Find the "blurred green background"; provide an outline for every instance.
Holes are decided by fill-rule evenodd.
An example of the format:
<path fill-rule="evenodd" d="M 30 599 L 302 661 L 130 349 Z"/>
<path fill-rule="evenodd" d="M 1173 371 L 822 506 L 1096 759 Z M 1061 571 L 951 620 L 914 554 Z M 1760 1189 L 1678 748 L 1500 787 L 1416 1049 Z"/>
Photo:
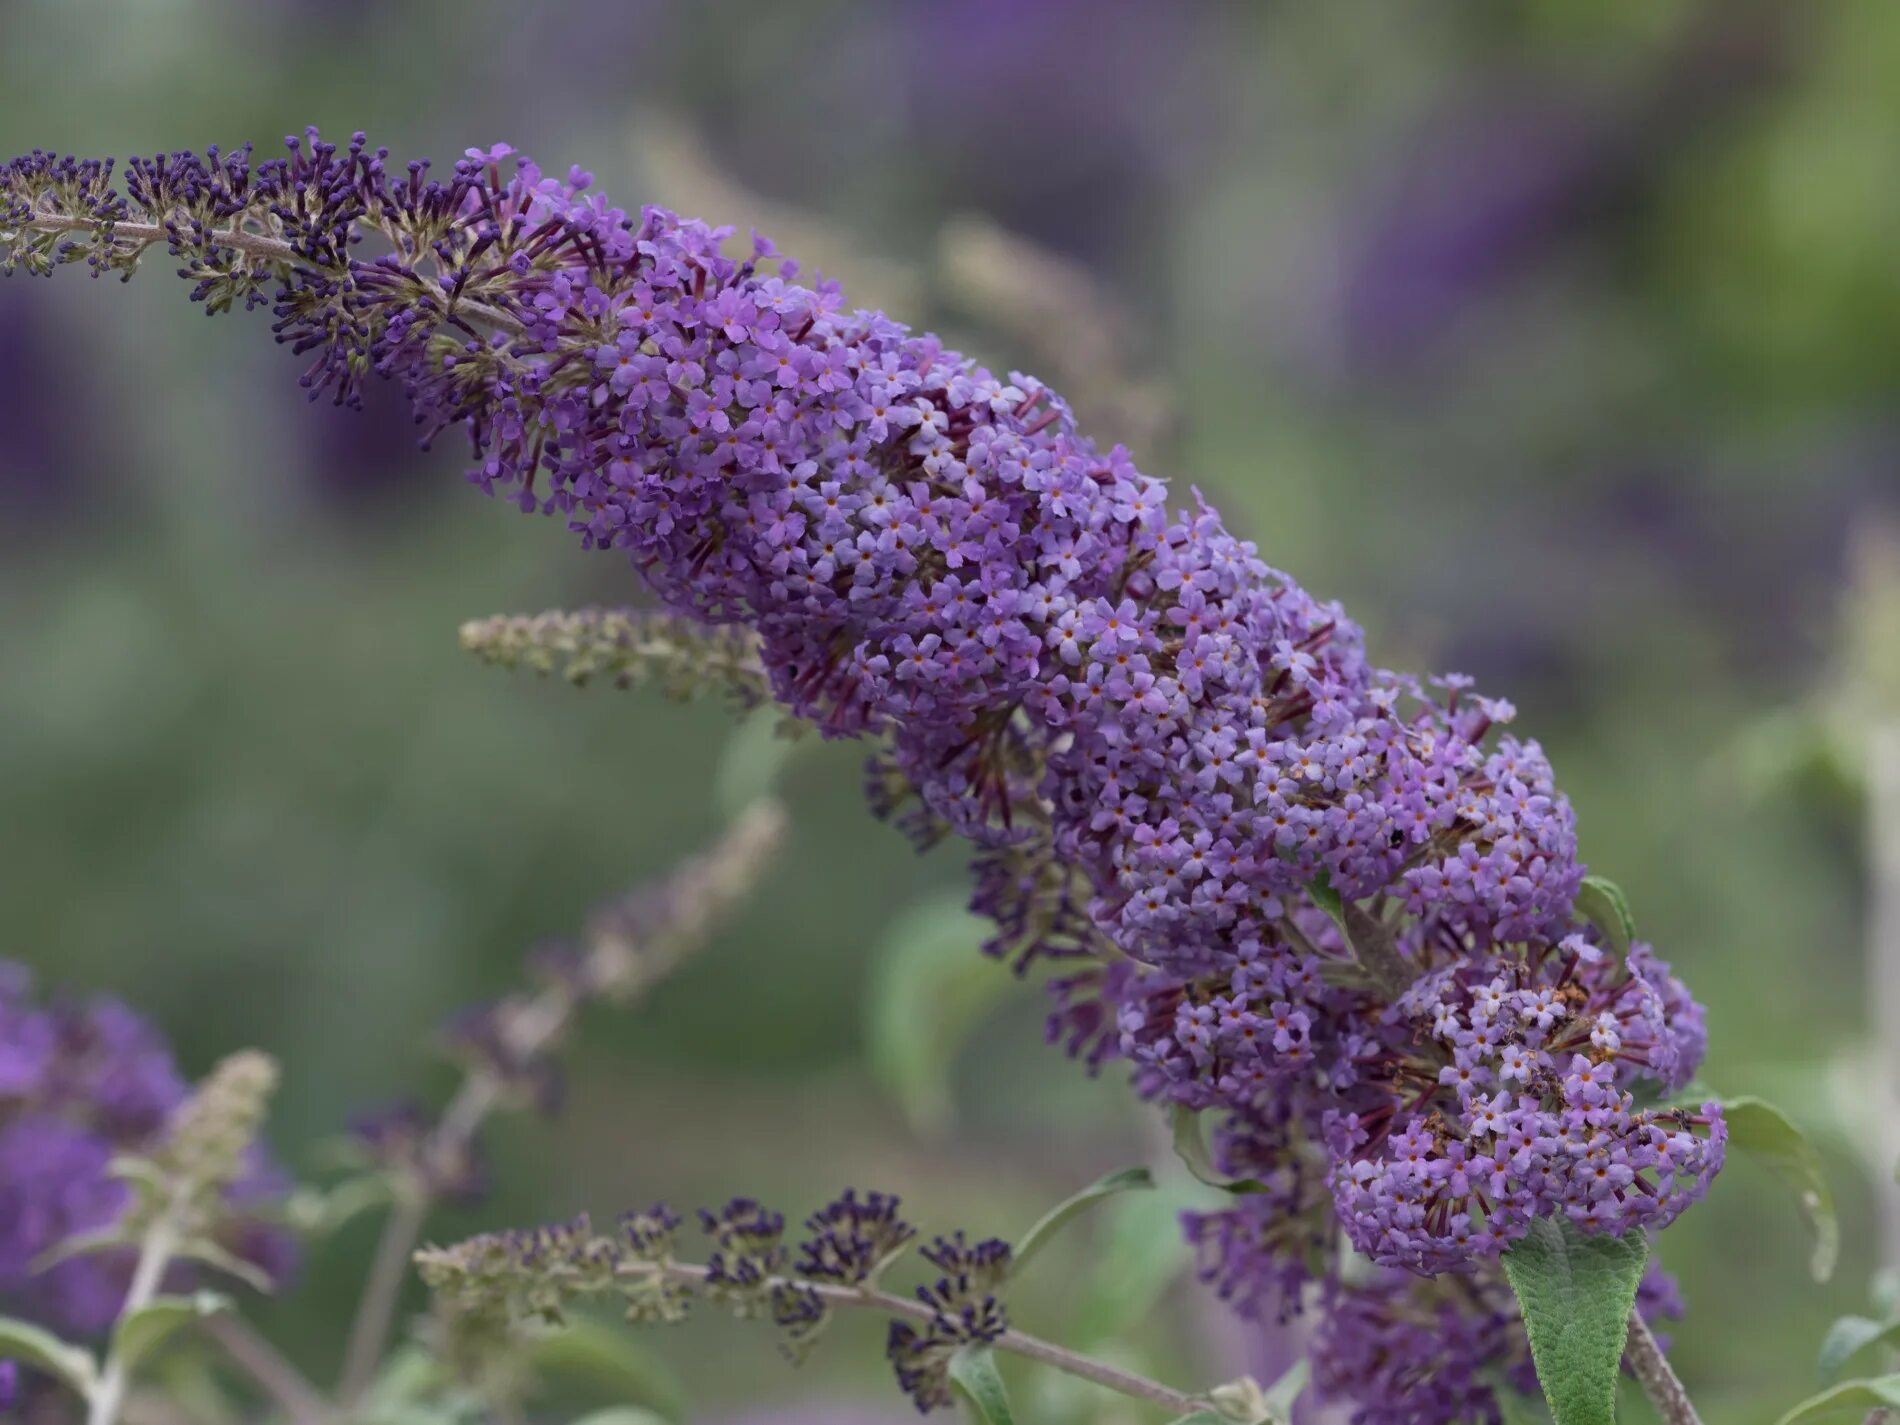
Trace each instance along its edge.
<path fill-rule="evenodd" d="M 1096 434 L 1216 501 L 1276 566 L 1347 604 L 1386 663 L 1472 672 L 1546 744 L 1580 813 L 1587 859 L 1627 887 L 1642 928 L 1710 1006 L 1712 1083 L 1778 1097 L 1824 1136 L 1851 1243 L 1837 1281 L 1812 1287 L 1794 1209 L 1753 1166 L 1738 1164 L 1662 1246 L 1692 1303 L 1675 1352 L 1709 1419 L 1766 1422 L 1809 1388 L 1825 1322 L 1865 1301 L 1881 1164 L 1854 1104 L 1875 1089 L 1850 1063 L 1867 1036 L 1854 728 L 1824 745 L 1808 713 L 1844 676 L 1836 634 L 1865 532 L 1900 512 L 1900 8 L 1889 1 L 1537 0 L 1440 6 L 877 0 L 799 3 L 6 0 L 0 7 L 0 149 L 122 153 L 363 127 L 403 158 L 507 139 L 553 168 L 581 161 L 611 195 L 764 230 L 868 301 L 1071 389 Z M 158 257 L 128 292 L 83 280 L 0 285 L 0 946 L 54 983 L 116 991 L 159 1018 L 192 1070 L 252 1042 L 289 1065 L 272 1135 L 293 1162 L 365 1103 L 449 1086 L 428 1045 L 444 1014 L 513 984 L 524 950 L 717 831 L 714 791 L 733 731 L 723 708 L 507 677 L 457 649 L 463 617 L 639 597 L 629 569 L 464 488 L 454 448 L 422 455 L 392 400 L 357 414 L 306 405 L 261 313 L 207 327 Z M 855 747 L 801 749 L 784 777 L 794 838 L 757 899 L 715 945 L 635 1012 L 586 1022 L 559 1121 L 495 1124 L 496 1197 L 433 1232 L 754 1192 L 801 1214 L 845 1182 L 901 1190 L 926 1225 L 1014 1233 L 1064 1190 L 1158 1145 L 1115 1074 L 1093 1083 L 1042 1043 L 1034 990 L 1003 995 L 955 1066 L 952 1121 L 922 1132 L 866 1068 L 865 1004 L 880 943 L 911 906 L 961 882 L 954 849 L 921 859 L 862 811 Z M 704 1419 L 768 1401 L 868 1402 L 866 1419 L 903 1418 L 869 1323 L 845 1323 L 802 1373 L 779 1362 L 767 1333 L 695 1326 L 661 1344 Z M 290 1354 L 328 1376 L 374 1231 L 360 1222 L 310 1260 L 300 1292 L 263 1316 Z M 1250 1345 L 1186 1288 L 1124 1349 L 1184 1382 L 1241 1370 Z M 1020 1323 L 1058 1337 L 1100 1241 L 1081 1234 Z"/>

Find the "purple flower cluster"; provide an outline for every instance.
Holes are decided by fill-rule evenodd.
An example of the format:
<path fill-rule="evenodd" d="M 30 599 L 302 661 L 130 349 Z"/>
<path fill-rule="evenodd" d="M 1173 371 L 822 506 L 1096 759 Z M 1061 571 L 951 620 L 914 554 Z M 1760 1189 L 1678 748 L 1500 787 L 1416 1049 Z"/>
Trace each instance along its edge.
<path fill-rule="evenodd" d="M 307 382 L 348 395 L 369 369 L 405 384 L 427 429 L 467 428 L 480 487 L 565 519 L 587 547 L 624 552 L 674 611 L 754 631 L 776 696 L 831 735 L 876 735 L 872 800 L 924 841 L 953 832 L 977 845 L 975 907 L 997 922 L 994 954 L 1072 960 L 1050 1030 L 1092 1061 L 1126 1058 L 1142 1094 L 1220 1119 L 1218 1152 L 1247 1183 L 1231 1210 L 1190 1221 L 1213 1280 L 1251 1311 L 1333 1277 L 1335 1222 L 1375 1264 L 1433 1273 L 1482 1267 L 1542 1215 L 1563 1213 L 1590 1232 L 1660 1227 L 1700 1194 L 1721 1161 L 1720 1113 L 1641 1108 L 1636 1091 L 1680 1087 L 1701 1055 L 1700 1009 L 1645 947 L 1618 958 L 1575 908 L 1583 878 L 1572 813 L 1539 746 L 1499 730 L 1514 712 L 1453 675 L 1425 681 L 1370 666 L 1358 627 L 1267 564 L 1201 499 L 1171 515 L 1165 485 L 1079 434 L 1063 401 L 1028 376 L 999 377 L 877 312 L 847 311 L 835 286 L 804 287 L 764 239 L 729 257 L 729 234 L 652 207 L 631 215 L 592 193 L 586 173 L 552 179 L 505 148 L 471 152 L 443 182 L 413 163 L 399 180 L 360 137 L 342 153 L 312 137 L 254 172 L 243 154 L 134 162 L 131 198 L 111 229 L 59 245 L 52 227 L 27 257 L 121 265 L 137 219 L 164 234 L 209 303 L 254 300 L 273 275 L 284 338 L 317 354 Z M 0 175 L 15 216 L 110 208 L 96 170 L 35 158 Z M 383 256 L 353 257 L 351 228 L 376 231 Z"/>
<path fill-rule="evenodd" d="M 0 960 L 0 1314 L 23 1315 L 70 1334 L 101 1333 L 117 1316 L 131 1275 L 128 1251 L 88 1252 L 42 1268 L 42 1259 L 68 1239 L 112 1224 L 131 1202 L 129 1188 L 108 1170 L 115 1157 L 149 1151 L 160 1141 L 169 1118 L 189 1092 L 166 1044 L 152 1027 L 115 999 L 39 1003 L 25 967 Z M 275 1278 L 289 1273 L 294 1258 L 290 1240 L 281 1232 L 239 1222 L 232 1246 Z M 261 1158 L 232 1189 L 232 1201 L 254 1201 L 274 1194 L 282 1180 Z"/>

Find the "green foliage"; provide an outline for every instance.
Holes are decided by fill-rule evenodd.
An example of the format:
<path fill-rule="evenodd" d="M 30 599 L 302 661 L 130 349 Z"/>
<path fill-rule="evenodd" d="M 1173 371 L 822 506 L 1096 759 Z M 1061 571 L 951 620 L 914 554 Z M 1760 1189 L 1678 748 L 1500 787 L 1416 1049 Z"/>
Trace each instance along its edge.
<path fill-rule="evenodd" d="M 1825 1281 L 1831 1276 L 1839 1255 L 1839 1226 L 1833 1196 L 1823 1174 L 1819 1158 L 1809 1141 L 1781 1110 L 1758 1098 L 1745 1096 L 1720 1101 L 1733 1147 L 1750 1155 L 1784 1180 L 1795 1191 L 1797 1203 L 1813 1237 L 1809 1267 L 1816 1281 Z"/>
<path fill-rule="evenodd" d="M 228 1297 L 212 1291 L 200 1291 L 188 1296 L 158 1296 L 142 1308 L 122 1317 L 114 1328 L 111 1350 L 114 1358 L 123 1361 L 128 1371 L 136 1371 L 148 1357 L 185 1327 L 203 1319 L 230 1309 L 232 1304 Z"/>
<path fill-rule="evenodd" d="M 1841 1383 L 1806 1399 L 1782 1416 L 1777 1425 L 1798 1425 L 1850 1412 L 1861 1414 L 1886 1407 L 1900 1407 L 1900 1374 Z"/>
<path fill-rule="evenodd" d="M 1052 1208 L 1027 1231 L 1014 1248 L 1010 1272 L 1012 1278 L 1019 1277 L 1029 1261 L 1070 1222 L 1083 1212 L 1103 1200 L 1131 1190 L 1152 1190 L 1155 1185 L 1153 1174 L 1145 1167 L 1137 1166 L 1111 1172 L 1070 1196 Z"/>
<path fill-rule="evenodd" d="M 540 1378 L 585 1385 L 605 1397 L 635 1405 L 646 1419 L 682 1420 L 686 1413 L 685 1389 L 662 1357 L 639 1340 L 624 1324 L 576 1312 L 568 1317 L 564 1329 L 532 1337 L 525 1346 L 528 1367 Z"/>
<path fill-rule="evenodd" d="M 1649 1242 L 1640 1230 L 1622 1237 L 1588 1236 L 1566 1220 L 1541 1219 L 1502 1257 L 1505 1271 L 1522 1310 L 1534 1361 L 1556 1425 L 1613 1425 L 1619 1368 L 1627 1335 L 1628 1321 L 1647 1259 Z"/>
<path fill-rule="evenodd" d="M 1879 1321 L 1859 1315 L 1848 1315 L 1840 1318 L 1832 1325 L 1823 1341 L 1818 1364 L 1819 1373 L 1824 1381 L 1832 1380 L 1849 1358 L 1876 1344 L 1892 1347 L 1900 1344 L 1900 1320 Z"/>
<path fill-rule="evenodd" d="M 84 1348 L 66 1343 L 52 1333 L 34 1324 L 10 1318 L 0 1318 L 0 1359 L 11 1359 L 60 1378 L 83 1397 L 89 1395 L 97 1383 L 98 1369 L 95 1357 Z"/>
<path fill-rule="evenodd" d="M 1009 1399 L 992 1351 L 988 1346 L 974 1345 L 960 1348 L 951 1355 L 948 1365 L 948 1373 L 959 1394 L 969 1405 L 978 1425 L 1015 1425 Z"/>
<path fill-rule="evenodd" d="M 941 1131 L 951 1118 L 950 1073 L 958 1052 L 983 1014 L 1014 982 L 977 949 L 988 934 L 987 924 L 968 913 L 963 893 L 947 891 L 909 908 L 887 931 L 873 955 L 871 984 L 866 1005 L 866 1036 L 872 1071 L 919 1131 Z"/>
<path fill-rule="evenodd" d="M 1091 1349 L 1143 1323 L 1167 1289 L 1187 1267 L 1190 1252 L 1179 1228 L 1179 1212 L 1189 1204 L 1183 1192 L 1164 1185 L 1159 1191 L 1122 1196 L 1106 1210 L 1107 1222 L 1091 1253 L 1091 1270 L 1079 1293 L 1081 1298 L 1070 1335 L 1079 1349 Z"/>
<path fill-rule="evenodd" d="M 1230 1179 L 1221 1174 L 1213 1161 L 1205 1136 L 1200 1113 L 1176 1103 L 1170 1110 L 1172 1147 L 1177 1156 L 1195 1178 L 1203 1183 L 1237 1195 L 1261 1191 L 1263 1185 L 1252 1179 Z"/>
<path fill-rule="evenodd" d="M 1635 935 L 1634 920 L 1625 894 L 1615 882 L 1601 876 L 1591 875 L 1585 877 L 1575 900 L 1575 911 L 1597 927 L 1618 957 L 1626 957 Z"/>

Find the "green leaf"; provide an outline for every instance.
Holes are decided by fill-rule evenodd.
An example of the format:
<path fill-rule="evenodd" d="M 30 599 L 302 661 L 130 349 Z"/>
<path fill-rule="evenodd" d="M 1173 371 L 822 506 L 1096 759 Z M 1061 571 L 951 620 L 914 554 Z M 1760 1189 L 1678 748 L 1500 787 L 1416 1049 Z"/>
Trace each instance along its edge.
<path fill-rule="evenodd" d="M 1177 1156 L 1195 1178 L 1203 1183 L 1237 1195 L 1264 1191 L 1264 1185 L 1253 1179 L 1229 1179 L 1220 1173 L 1214 1163 L 1204 1135 L 1200 1114 L 1178 1103 L 1171 1106 L 1172 1146 Z"/>
<path fill-rule="evenodd" d="M 1309 1384 L 1311 1371 L 1309 1358 L 1302 1357 L 1266 1390 L 1263 1402 L 1268 1413 L 1268 1419 L 1282 1425 L 1291 1421 L 1294 1406 Z"/>
<path fill-rule="evenodd" d="M 1189 1266 L 1190 1252 L 1179 1228 L 1179 1214 L 1185 1207 L 1205 1205 L 1199 1192 L 1169 1185 L 1156 1192 L 1133 1194 L 1120 1198 L 1107 1209 L 1105 1227 L 1091 1250 L 1089 1274 L 1082 1286 L 1070 1338 L 1079 1350 L 1092 1350 L 1144 1322 L 1164 1294 Z"/>
<path fill-rule="evenodd" d="M 1601 931 L 1607 943 L 1619 957 L 1627 957 L 1635 932 L 1634 920 L 1625 894 L 1615 882 L 1600 876 L 1591 875 L 1584 878 L 1574 903 L 1576 913 L 1584 917 Z"/>
<path fill-rule="evenodd" d="M 591 1384 L 608 1398 L 620 1400 L 667 1419 L 680 1419 L 686 1411 L 684 1387 L 659 1355 L 623 1323 L 578 1314 L 569 1316 L 565 1328 L 536 1337 L 526 1346 L 528 1363 L 538 1374 Z"/>
<path fill-rule="evenodd" d="M 1012 1277 L 1019 1275 L 1029 1260 L 1072 1220 L 1097 1202 L 1130 1190 L 1152 1190 L 1156 1183 L 1148 1167 L 1136 1166 L 1109 1173 L 1051 1208 L 1024 1235 L 1013 1251 L 1010 1273 Z"/>
<path fill-rule="evenodd" d="M 590 1413 L 574 1421 L 571 1425 L 667 1425 L 667 1418 L 646 1409 L 634 1406 L 617 1406 Z"/>
<path fill-rule="evenodd" d="M 43 1252 L 30 1263 L 30 1271 L 35 1274 L 46 1271 L 61 1263 L 94 1253 L 132 1245 L 133 1241 L 118 1223 L 70 1235 Z"/>
<path fill-rule="evenodd" d="M 1752 1156 L 1788 1183 L 1795 1191 L 1797 1203 L 1813 1237 L 1809 1266 L 1815 1281 L 1826 1281 L 1832 1274 L 1839 1254 L 1839 1226 L 1833 1198 L 1815 1150 L 1798 1128 L 1779 1109 L 1759 1098 L 1740 1097 L 1719 1101 L 1728 1127 L 1730 1145 Z"/>
<path fill-rule="evenodd" d="M 1322 869 L 1308 885 L 1309 895 L 1316 905 L 1332 918 L 1342 933 L 1349 935 L 1342 898 L 1331 885 L 1329 873 Z"/>
<path fill-rule="evenodd" d="M 413 1344 L 405 1344 L 393 1349 L 378 1371 L 370 1387 L 363 1411 L 373 1417 L 393 1416 L 441 1391 L 448 1381 L 448 1373 L 442 1362 L 429 1352 Z"/>
<path fill-rule="evenodd" d="M 89 1396 L 97 1384 L 98 1369 L 94 1356 L 84 1348 L 67 1343 L 52 1333 L 30 1323 L 10 1318 L 0 1318 L 0 1359 L 11 1359 L 58 1377 L 84 1398 Z"/>
<path fill-rule="evenodd" d="M 144 1307 L 120 1319 L 114 1330 L 111 1349 L 114 1357 L 125 1361 L 128 1370 L 136 1370 L 142 1362 L 183 1327 L 231 1308 L 232 1304 L 228 1297 L 212 1291 L 200 1291 L 188 1296 L 158 1296 Z"/>
<path fill-rule="evenodd" d="M 728 739 L 715 772 L 713 806 L 722 819 L 733 819 L 752 803 L 773 793 L 792 755 L 802 746 L 800 738 L 785 735 L 783 714 L 777 708 L 769 707 L 754 711 L 741 721 Z"/>
<path fill-rule="evenodd" d="M 1862 1413 L 1883 1407 L 1900 1407 L 1900 1374 L 1844 1382 L 1803 1401 L 1781 1417 L 1777 1425 L 1801 1425 L 1806 1422 L 1849 1411 Z"/>
<path fill-rule="evenodd" d="M 286 1203 L 285 1214 L 287 1224 L 297 1231 L 311 1236 L 328 1236 L 361 1214 L 388 1205 L 393 1199 L 395 1190 L 388 1174 L 378 1171 L 351 1177 L 327 1189 L 299 1188 Z"/>
<path fill-rule="evenodd" d="M 1537 1372 L 1556 1425 L 1614 1425 L 1617 1382 L 1631 1312 L 1648 1253 L 1647 1237 L 1638 1229 L 1624 1237 L 1588 1236 L 1568 1221 L 1542 1218 L 1502 1257 L 1506 1274 L 1520 1304 Z"/>
<path fill-rule="evenodd" d="M 270 1275 L 254 1264 L 240 1257 L 221 1245 L 207 1238 L 194 1238 L 180 1245 L 175 1254 L 182 1259 L 194 1260 L 226 1275 L 233 1277 L 261 1293 L 268 1294 L 275 1291 L 276 1283 Z"/>
<path fill-rule="evenodd" d="M 1013 980 L 979 949 L 988 933 L 987 924 L 968 913 L 963 894 L 946 892 L 915 905 L 891 926 L 874 953 L 866 1023 L 867 1046 L 873 1072 L 919 1132 L 941 1132 L 951 1117 L 950 1072 L 958 1053 L 985 1011 L 1011 988 Z"/>
<path fill-rule="evenodd" d="M 983 1344 L 961 1347 L 952 1355 L 947 1366 L 951 1380 L 971 1406 L 979 1425 L 1015 1425 L 1007 1394 L 991 1348 Z"/>
<path fill-rule="evenodd" d="M 1858 1315 L 1846 1315 L 1834 1322 L 1825 1338 L 1820 1352 L 1819 1371 L 1823 1381 L 1832 1380 L 1850 1357 L 1877 1343 L 1893 1346 L 1900 1343 L 1900 1320 L 1882 1322 Z"/>

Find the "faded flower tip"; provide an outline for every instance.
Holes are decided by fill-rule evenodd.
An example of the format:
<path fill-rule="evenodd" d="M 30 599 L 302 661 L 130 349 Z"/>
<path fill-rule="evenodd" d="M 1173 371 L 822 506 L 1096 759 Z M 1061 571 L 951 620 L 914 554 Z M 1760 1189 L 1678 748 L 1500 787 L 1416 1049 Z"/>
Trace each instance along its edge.
<path fill-rule="evenodd" d="M 258 1050 L 241 1050 L 220 1061 L 174 1114 L 169 1140 L 161 1152 L 161 1161 L 183 1184 L 204 1192 L 222 1189 L 238 1176 L 243 1158 L 256 1139 L 280 1076 L 275 1060 Z"/>

